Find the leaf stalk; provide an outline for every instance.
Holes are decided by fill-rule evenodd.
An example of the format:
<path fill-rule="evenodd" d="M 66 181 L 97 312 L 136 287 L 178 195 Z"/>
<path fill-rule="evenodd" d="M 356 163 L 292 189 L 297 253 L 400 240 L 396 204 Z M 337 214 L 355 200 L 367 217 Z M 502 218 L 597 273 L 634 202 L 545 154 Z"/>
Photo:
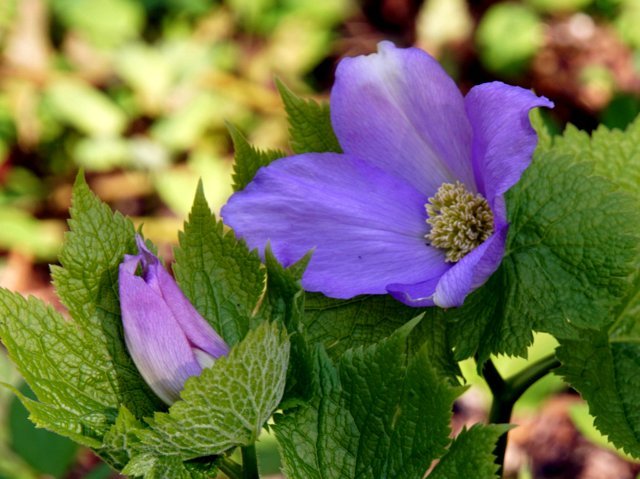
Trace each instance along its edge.
<path fill-rule="evenodd" d="M 259 475 L 257 461 L 257 457 L 256 453 L 255 444 L 253 444 L 241 448 L 242 456 L 242 479 L 259 479 Z"/>

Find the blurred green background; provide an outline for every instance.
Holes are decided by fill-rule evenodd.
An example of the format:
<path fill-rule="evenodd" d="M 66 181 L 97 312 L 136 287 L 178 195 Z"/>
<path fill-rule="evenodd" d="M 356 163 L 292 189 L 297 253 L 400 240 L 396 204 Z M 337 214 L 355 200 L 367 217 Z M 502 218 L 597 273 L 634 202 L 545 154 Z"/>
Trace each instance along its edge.
<path fill-rule="evenodd" d="M 161 246 L 161 253 L 167 259 L 201 177 L 211 206 L 218 210 L 231 192 L 232 147 L 224 122 L 234 123 L 256 146 L 287 148 L 287 121 L 273 82 L 276 76 L 298 93 L 327 99 L 336 65 L 341 57 L 372 52 L 380 40 L 390 39 L 400 46 L 418 45 L 438 58 L 465 92 L 474 84 L 496 79 L 530 88 L 553 99 L 557 107 L 543 118 L 554 132 L 560 131 L 568 121 L 590 131 L 600 123 L 623 129 L 640 111 L 640 0 L 525 0 L 519 1 L 393 0 L 0 0 L 0 286 L 39 296 L 59 307 L 49 283 L 48 263 L 54 262 L 66 228 L 72 180 L 82 167 L 93 190 L 110 205 L 145 225 L 145 234 Z M 101 478 L 114 474 L 90 453 L 30 425 L 11 391 L 0 388 L 0 478 Z M 525 418 L 539 417 L 552 394 L 563 394 L 561 382 L 550 377 L 522 401 L 520 410 Z M 577 400 L 567 406 L 563 416 L 587 443 L 607 444 L 593 429 L 587 412 Z M 581 477 L 582 472 L 546 476 L 525 446 L 521 458 L 506 461 L 514 477 Z M 259 444 L 263 471 L 277 474 L 278 460 L 273 439 L 267 436 Z M 0 352 L 0 381 L 25 389 L 10 362 Z M 486 413 L 486 395 L 461 401 L 458 419 L 475 408 Z M 545 336 L 532 347 L 532 358 L 553 346 Z M 523 363 L 500 358 L 498 366 L 506 372 L 517 370 Z M 629 477 L 635 477 L 640 467 L 608 452 L 627 466 Z M 471 364 L 465 371 L 471 383 L 477 382 Z"/>

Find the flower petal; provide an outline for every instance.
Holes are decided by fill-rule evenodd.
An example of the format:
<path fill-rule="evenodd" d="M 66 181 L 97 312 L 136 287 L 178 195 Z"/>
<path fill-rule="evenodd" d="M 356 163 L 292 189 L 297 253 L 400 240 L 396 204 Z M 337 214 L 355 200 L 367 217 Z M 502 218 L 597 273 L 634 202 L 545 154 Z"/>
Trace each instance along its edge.
<path fill-rule="evenodd" d="M 258 248 L 263 255 L 265 246 L 269 241 L 277 259 L 286 266 L 300 259 L 311 249 L 315 249 L 303 279 L 304 288 L 338 298 L 348 298 L 360 294 L 384 294 L 386 284 L 418 282 L 430 277 L 444 264 L 443 253 L 426 245 L 424 236 L 427 231 L 425 205 L 427 198 L 406 182 L 360 160 L 344 155 L 327 153 L 299 155 L 278 160 L 260 171 L 244 191 L 234 194 L 222 210 L 223 220 L 253 248 Z"/>
<path fill-rule="evenodd" d="M 435 305 L 433 298 L 439 279 L 446 270 L 440 274 L 437 274 L 433 277 L 421 282 L 412 284 L 391 284 L 387 285 L 387 290 L 389 294 L 396 299 L 412 307 L 429 307 Z"/>
<path fill-rule="evenodd" d="M 178 322 L 180 327 L 190 343 L 215 358 L 228 354 L 229 348 L 225 342 L 199 313 L 180 289 L 173 278 L 163 267 L 159 266 L 157 270 L 157 279 L 165 302 L 168 306 L 171 312 Z"/>
<path fill-rule="evenodd" d="M 504 223 L 496 227 L 495 233 L 483 243 L 464 257 L 443 275 L 438 283 L 433 296 L 434 304 L 443 308 L 458 307 L 462 305 L 466 297 L 473 291 L 485 283 L 488 279 L 497 269 L 500 264 L 504 254 L 508 225 Z"/>
<path fill-rule="evenodd" d="M 139 255 L 143 264 L 143 275 L 146 285 L 153 289 L 157 294 L 161 295 L 170 312 L 177 321 L 181 329 L 191 344 L 208 353 L 215 358 L 228 354 L 229 348 L 223 340 L 200 314 L 186 297 L 173 278 L 164 268 L 157 257 L 147 248 L 141 236 L 136 235 L 136 240 L 139 251 Z"/>
<path fill-rule="evenodd" d="M 479 85 L 471 89 L 465 98 L 465 107 L 473 129 L 472 161 L 478 191 L 486 197 L 493 210 L 495 198 L 501 196 L 516 183 L 530 163 L 537 143 L 537 136 L 529 121 L 529 110 L 536 107 L 554 107 L 553 103 L 544 97 L 539 97 L 528 90 L 498 82 L 492 82 Z"/>
<path fill-rule="evenodd" d="M 471 128 L 465 112 L 463 98 L 454 82 L 434 59 L 423 51 L 415 48 L 397 49 L 389 42 L 380 42 L 377 54 L 342 59 L 337 69 L 335 84 L 331 93 L 331 114 L 333 127 L 345 153 L 360 157 L 372 164 L 404 179 L 428 196 L 432 196 L 442 183 L 460 181 L 474 189 L 473 172 L 470 162 L 471 140 Z"/>
<path fill-rule="evenodd" d="M 168 306 L 154 288 L 146 284 L 143 278 L 134 274 L 140 257 L 127 255 L 119 270 L 119 288 L 125 339 L 129 352 L 142 376 L 158 396 L 167 404 L 171 404 L 177 400 L 187 378 L 200 373 L 201 369 L 186 338 L 177 322 L 170 313 Z"/>

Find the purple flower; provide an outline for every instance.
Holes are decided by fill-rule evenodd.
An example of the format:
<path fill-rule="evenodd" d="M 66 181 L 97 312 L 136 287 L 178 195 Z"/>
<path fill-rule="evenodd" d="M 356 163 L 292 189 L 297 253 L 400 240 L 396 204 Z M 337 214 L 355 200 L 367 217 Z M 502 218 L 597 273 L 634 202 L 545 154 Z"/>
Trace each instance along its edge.
<path fill-rule="evenodd" d="M 233 195 L 222 211 L 224 221 L 251 246 L 262 251 L 269 241 L 276 257 L 286 266 L 301 258 L 309 249 L 315 249 L 303 279 L 304 288 L 337 298 L 348 298 L 361 294 L 389 294 L 411 306 L 459 307 L 469 293 L 483 284 L 498 267 L 504 254 L 508 228 L 504 195 L 518 180 L 529 164 L 538 139 L 527 118 L 530 109 L 541 106 L 552 107 L 553 103 L 524 89 L 496 82 L 475 86 L 464 98 L 450 77 L 432 57 L 417 48 L 399 49 L 388 42 L 381 42 L 377 54 L 344 59 L 337 68 L 336 81 L 331 94 L 331 122 L 344 153 L 309 153 L 283 158 L 258 171 L 253 181 L 242 191 Z"/>
<path fill-rule="evenodd" d="M 168 272 L 163 268 L 158 259 L 148 250 L 140 236 L 136 236 L 138 255 L 126 255 L 119 268 L 119 289 L 125 340 L 129 352 L 142 376 L 156 394 L 169 405 L 177 400 L 186 380 L 191 376 L 199 375 L 203 368 L 211 366 L 217 358 L 228 353 L 228 346 L 200 315 L 184 295 Z"/>

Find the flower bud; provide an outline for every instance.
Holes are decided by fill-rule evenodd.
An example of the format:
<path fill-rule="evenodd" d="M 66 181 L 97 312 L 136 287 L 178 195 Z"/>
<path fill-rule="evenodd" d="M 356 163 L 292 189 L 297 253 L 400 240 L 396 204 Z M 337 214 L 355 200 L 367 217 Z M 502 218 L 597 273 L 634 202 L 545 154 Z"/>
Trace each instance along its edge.
<path fill-rule="evenodd" d="M 202 317 L 181 291 L 172 277 L 163 267 L 157 257 L 149 251 L 140 236 L 136 236 L 138 255 L 126 255 L 119 268 L 119 290 L 125 341 L 130 355 L 142 376 L 156 394 L 166 403 L 170 405 L 177 400 L 186 380 L 191 376 L 199 375 L 204 367 L 210 367 L 217 358 L 228 353 L 229 349 L 223 340 Z"/>

